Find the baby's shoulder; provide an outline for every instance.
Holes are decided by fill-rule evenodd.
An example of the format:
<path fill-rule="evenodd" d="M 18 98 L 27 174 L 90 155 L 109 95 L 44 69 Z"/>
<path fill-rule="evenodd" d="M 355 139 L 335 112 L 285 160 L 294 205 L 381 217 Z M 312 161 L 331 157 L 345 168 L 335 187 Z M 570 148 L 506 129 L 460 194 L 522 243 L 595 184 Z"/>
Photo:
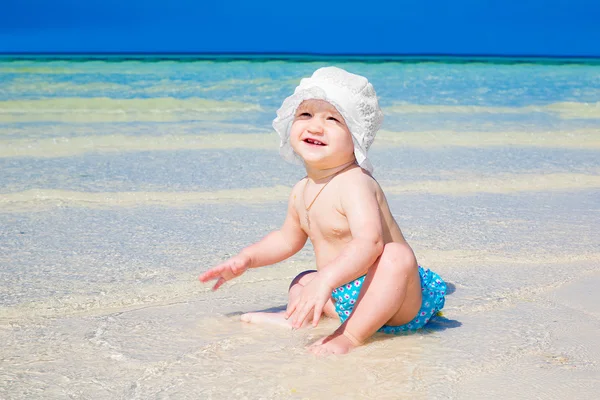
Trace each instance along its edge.
<path fill-rule="evenodd" d="M 290 192 L 289 201 L 292 202 L 298 198 L 302 195 L 302 191 L 306 183 L 307 177 L 304 177 L 293 186 Z"/>
<path fill-rule="evenodd" d="M 341 175 L 339 181 L 339 185 L 340 189 L 350 189 L 363 188 L 366 190 L 375 192 L 381 190 L 381 189 L 378 183 L 372 176 L 370 173 L 359 167 L 352 169 Z"/>
<path fill-rule="evenodd" d="M 296 194 L 302 190 L 306 183 L 306 181 L 308 178 L 306 175 L 305 177 L 299 180 L 292 188 L 291 193 L 292 195 Z"/>

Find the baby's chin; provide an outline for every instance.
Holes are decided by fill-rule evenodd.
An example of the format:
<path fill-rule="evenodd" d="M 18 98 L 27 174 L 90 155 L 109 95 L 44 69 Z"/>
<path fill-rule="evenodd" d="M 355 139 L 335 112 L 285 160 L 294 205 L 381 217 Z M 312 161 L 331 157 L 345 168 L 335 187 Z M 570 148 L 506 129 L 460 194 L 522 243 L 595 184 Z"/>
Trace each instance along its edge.
<path fill-rule="evenodd" d="M 344 163 L 339 163 L 335 162 L 320 160 L 321 159 L 313 160 L 309 159 L 311 158 L 304 158 L 304 163 L 307 168 L 309 167 L 313 169 L 325 170 L 335 168 Z"/>
<path fill-rule="evenodd" d="M 297 152 L 297 153 L 303 161 L 305 166 L 313 168 L 317 168 L 322 169 L 328 165 L 332 162 L 326 158 L 319 155 L 311 154 L 308 152 Z"/>
<path fill-rule="evenodd" d="M 357 162 L 354 156 L 350 157 L 343 157 L 326 159 L 322 160 L 318 160 L 312 163 L 312 165 L 321 169 L 329 169 L 336 168 L 343 165 L 346 165 L 352 162 Z M 304 162 L 307 164 L 311 163 L 310 159 L 307 163 L 307 161 Z"/>
<path fill-rule="evenodd" d="M 303 161 L 305 165 L 322 169 L 327 169 L 336 167 L 356 160 L 354 154 L 350 155 L 322 154 L 324 153 L 317 150 L 321 150 L 320 148 L 314 151 L 303 149 L 295 153 L 300 156 Z"/>

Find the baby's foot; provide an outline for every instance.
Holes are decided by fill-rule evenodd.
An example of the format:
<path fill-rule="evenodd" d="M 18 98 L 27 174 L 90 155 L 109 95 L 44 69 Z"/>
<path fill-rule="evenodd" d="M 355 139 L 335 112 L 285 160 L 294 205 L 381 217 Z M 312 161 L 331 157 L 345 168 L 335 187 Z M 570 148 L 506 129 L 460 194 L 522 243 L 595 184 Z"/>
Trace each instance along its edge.
<path fill-rule="evenodd" d="M 339 354 L 343 354 L 347 353 L 360 345 L 360 344 L 353 336 L 344 334 L 336 331 L 335 333 L 320 339 L 311 345 L 308 350 L 312 353 L 318 355 Z"/>
<path fill-rule="evenodd" d="M 281 312 L 256 312 L 246 313 L 241 315 L 241 320 L 248 323 L 259 324 L 268 324 L 280 326 L 292 329 L 291 321 L 286 319 L 283 311 Z"/>

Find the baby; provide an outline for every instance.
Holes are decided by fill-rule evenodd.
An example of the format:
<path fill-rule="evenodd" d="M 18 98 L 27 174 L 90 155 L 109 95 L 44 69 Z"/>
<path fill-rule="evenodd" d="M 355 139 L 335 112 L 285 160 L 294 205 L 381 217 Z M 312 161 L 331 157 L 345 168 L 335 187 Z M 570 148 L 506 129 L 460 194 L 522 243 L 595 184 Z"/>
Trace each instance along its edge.
<path fill-rule="evenodd" d="M 309 350 L 317 354 L 343 354 L 360 345 L 376 332 L 395 333 L 420 329 L 444 306 L 446 285 L 437 274 L 418 266 L 415 256 L 394 219 L 382 190 L 371 174 L 373 168 L 367 157 L 367 151 L 384 119 L 373 87 L 366 78 L 335 67 L 319 68 L 310 78 L 302 79 L 294 94 L 285 100 L 272 125 L 281 137 L 280 152 L 284 159 L 304 165 L 307 175 L 292 188 L 283 226 L 228 260 L 202 274 L 199 279 L 203 282 L 217 279 L 212 290 L 217 289 L 227 281 L 239 276 L 248 269 L 277 263 L 288 258 L 302 249 L 309 237 L 314 247 L 317 269 L 300 273 L 290 283 L 288 308 L 280 313 L 247 313 L 240 318 L 247 322 L 281 322 L 295 329 L 310 324 L 316 326 L 323 315 L 341 320 L 341 326 L 332 333 L 311 345 Z"/>

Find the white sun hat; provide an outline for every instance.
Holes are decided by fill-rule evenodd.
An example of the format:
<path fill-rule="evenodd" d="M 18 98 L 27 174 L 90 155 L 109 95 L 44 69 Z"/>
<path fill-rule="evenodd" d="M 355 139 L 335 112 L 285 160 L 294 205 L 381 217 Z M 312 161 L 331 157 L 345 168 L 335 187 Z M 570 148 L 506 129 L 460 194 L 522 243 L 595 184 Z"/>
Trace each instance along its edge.
<path fill-rule="evenodd" d="M 383 114 L 379 106 L 376 94 L 372 85 L 365 77 L 351 73 L 336 67 L 324 67 L 316 70 L 310 78 L 303 78 L 292 95 L 286 98 L 281 106 L 277 111 L 277 116 L 273 121 L 272 125 L 281 138 L 280 149 L 280 154 L 286 161 L 303 165 L 303 161 L 300 156 L 295 153 L 290 143 L 290 131 L 297 107 L 306 99 L 318 99 L 327 101 L 335 107 L 344 119 L 353 139 L 355 156 L 359 165 L 369 172 L 373 172 L 373 167 L 367 157 L 367 152 L 375 137 L 376 133 L 383 121 Z"/>

